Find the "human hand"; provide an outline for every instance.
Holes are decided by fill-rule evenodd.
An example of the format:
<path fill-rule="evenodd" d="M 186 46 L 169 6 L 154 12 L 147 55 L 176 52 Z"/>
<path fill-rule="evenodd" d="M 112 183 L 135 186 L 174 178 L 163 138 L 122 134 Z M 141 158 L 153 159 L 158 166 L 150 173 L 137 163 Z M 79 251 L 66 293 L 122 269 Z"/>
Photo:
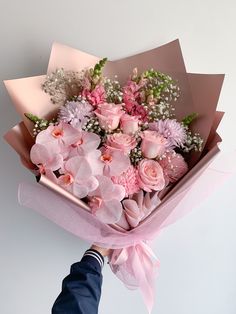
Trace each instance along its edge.
<path fill-rule="evenodd" d="M 91 249 L 93 249 L 97 251 L 103 256 L 106 257 L 104 256 L 108 256 L 111 250 L 112 249 L 103 248 L 93 244 L 91 247 Z"/>

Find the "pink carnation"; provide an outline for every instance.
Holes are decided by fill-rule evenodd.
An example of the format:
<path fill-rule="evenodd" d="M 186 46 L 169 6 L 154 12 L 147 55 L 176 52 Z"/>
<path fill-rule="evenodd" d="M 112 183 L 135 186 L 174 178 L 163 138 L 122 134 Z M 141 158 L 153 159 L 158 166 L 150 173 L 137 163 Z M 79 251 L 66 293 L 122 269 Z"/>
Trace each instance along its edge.
<path fill-rule="evenodd" d="M 160 160 L 159 159 L 159 164 L 160 164 L 163 170 L 164 175 L 166 183 L 166 185 L 170 182 L 175 182 L 181 178 L 188 170 L 188 166 L 181 154 L 177 154 L 175 151 L 171 151 L 173 152 L 165 153 L 166 157 Z"/>
<path fill-rule="evenodd" d="M 138 192 L 140 190 L 138 180 L 137 170 L 132 166 L 130 166 L 127 170 L 120 175 L 118 176 L 114 176 L 112 177 L 112 181 L 116 184 L 118 184 L 124 187 L 125 189 L 126 195 L 124 196 L 128 197 L 128 196 Z"/>

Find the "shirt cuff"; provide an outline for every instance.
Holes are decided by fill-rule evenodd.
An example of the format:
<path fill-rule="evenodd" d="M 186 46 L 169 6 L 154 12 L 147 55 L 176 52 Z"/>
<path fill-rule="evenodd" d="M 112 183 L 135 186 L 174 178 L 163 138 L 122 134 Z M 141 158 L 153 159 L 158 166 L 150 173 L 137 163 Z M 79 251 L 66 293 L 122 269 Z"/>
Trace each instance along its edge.
<path fill-rule="evenodd" d="M 81 260 L 83 262 L 88 262 L 95 265 L 99 264 L 100 268 L 103 268 L 104 264 L 104 259 L 102 255 L 97 251 L 93 249 L 88 249 L 84 254 Z"/>

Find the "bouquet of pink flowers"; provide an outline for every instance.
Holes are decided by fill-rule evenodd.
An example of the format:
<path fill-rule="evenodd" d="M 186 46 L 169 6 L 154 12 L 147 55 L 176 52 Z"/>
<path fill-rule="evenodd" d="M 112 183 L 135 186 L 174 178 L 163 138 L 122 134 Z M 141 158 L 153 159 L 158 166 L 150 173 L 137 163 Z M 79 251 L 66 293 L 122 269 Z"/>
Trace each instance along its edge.
<path fill-rule="evenodd" d="M 110 224 L 118 223 L 125 216 L 128 224 L 122 227 L 129 229 L 137 226 L 141 220 L 149 214 L 136 210 L 132 216 L 127 208 L 131 205 L 135 206 L 133 199 L 139 194 L 158 192 L 178 181 L 188 171 L 188 166 L 183 156 L 187 157 L 191 150 L 201 151 L 203 141 L 198 133 L 193 135 L 189 127 L 197 114 L 188 115 L 179 123 L 174 117 L 174 109 L 172 103 L 178 99 L 180 90 L 175 81 L 169 76 L 153 69 L 145 71 L 139 75 L 136 68 L 125 85 L 121 86 L 117 79 L 113 80 L 102 75 L 102 70 L 107 59 L 102 59 L 94 67 L 76 72 L 59 69 L 47 76 L 42 86 L 43 90 L 51 96 L 51 101 L 55 104 L 59 104 L 58 115 L 50 121 L 38 117 L 30 113 L 25 113 L 26 117 L 34 123 L 35 144 L 31 148 L 30 155 L 31 161 L 37 166 L 38 172 L 74 195 L 88 203 L 92 213 L 103 222 Z"/>
<path fill-rule="evenodd" d="M 178 40 L 166 45 L 138 55 L 115 61 L 108 61 L 59 44 L 53 44 L 47 75 L 8 81 L 4 81 L 18 111 L 24 120 L 5 135 L 7 142 L 19 153 L 22 163 L 35 174 L 42 185 L 22 183 L 19 189 L 19 199 L 20 203 L 36 210 L 75 235 L 104 247 L 111 247 L 113 251 L 109 257 L 110 265 L 114 273 L 130 288 L 140 288 L 149 311 L 151 311 L 154 299 L 154 275 L 159 264 L 148 244 L 159 232 L 163 228 L 176 220 L 196 205 L 223 179 L 217 171 L 215 176 L 208 174 L 209 165 L 219 151 L 218 143 L 222 140 L 215 131 L 224 113 L 215 111 L 224 75 L 190 74 L 186 72 Z M 209 180 L 202 179 L 204 172 Z M 194 190 L 198 183 L 198 191 Z"/>

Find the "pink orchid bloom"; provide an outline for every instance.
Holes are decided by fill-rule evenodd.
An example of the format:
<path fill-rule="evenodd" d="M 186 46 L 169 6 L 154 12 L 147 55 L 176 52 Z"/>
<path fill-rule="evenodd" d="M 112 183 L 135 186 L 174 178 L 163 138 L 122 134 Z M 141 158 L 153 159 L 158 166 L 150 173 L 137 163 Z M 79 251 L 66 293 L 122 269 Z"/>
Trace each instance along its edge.
<path fill-rule="evenodd" d="M 118 150 L 114 150 L 105 148 L 102 148 L 101 151 L 96 151 L 91 154 L 89 154 L 88 159 L 92 167 L 95 174 L 104 175 L 111 177 L 114 176 L 118 176 L 122 173 L 127 170 L 130 165 L 130 160 L 128 156 L 122 151 Z"/>
<path fill-rule="evenodd" d="M 122 206 L 121 201 L 125 196 L 125 189 L 121 186 L 113 183 L 111 179 L 105 176 L 96 176 L 99 183 L 99 185 L 97 189 L 93 191 L 88 194 L 89 198 L 89 204 L 91 208 L 92 213 L 99 218 L 102 222 L 109 224 L 115 223 L 119 221 L 121 217 L 123 210 Z"/>
<path fill-rule="evenodd" d="M 64 173 L 60 176 L 58 180 L 58 184 L 65 188 L 67 190 L 72 193 L 79 198 L 83 198 L 87 196 L 89 192 L 94 191 L 98 186 L 98 181 L 92 173 L 92 170 L 88 162 L 84 157 L 77 156 L 71 158 L 65 162 L 63 169 L 64 169 Z"/>
<path fill-rule="evenodd" d="M 68 148 L 71 144 L 76 142 L 76 140 L 80 134 L 79 131 L 67 123 L 61 122 L 57 125 L 51 125 L 46 129 L 42 131 L 38 134 L 36 138 L 36 142 L 37 144 L 41 144 L 47 146 L 48 149 L 53 151 L 55 153 L 63 153 L 64 155 L 68 154 Z"/>
<path fill-rule="evenodd" d="M 140 189 L 138 179 L 138 174 L 137 170 L 134 166 L 130 165 L 126 171 L 117 176 L 112 176 L 112 178 L 111 178 L 114 183 L 121 185 L 125 188 L 126 193 L 126 197 L 132 196 L 133 194 L 137 193 Z"/>
<path fill-rule="evenodd" d="M 63 159 L 62 155 L 58 154 L 47 148 L 48 147 L 37 143 L 32 146 L 30 153 L 30 157 L 33 163 L 38 166 L 40 174 L 45 174 L 47 177 L 50 174 L 51 177 L 51 172 L 55 171 L 61 168 L 61 167 L 63 163 Z"/>
<path fill-rule="evenodd" d="M 77 156 L 77 155 L 84 156 L 91 152 L 95 151 L 99 145 L 101 141 L 99 136 L 97 134 L 90 132 L 81 131 L 78 135 L 74 142 L 71 145 L 70 157 Z"/>

